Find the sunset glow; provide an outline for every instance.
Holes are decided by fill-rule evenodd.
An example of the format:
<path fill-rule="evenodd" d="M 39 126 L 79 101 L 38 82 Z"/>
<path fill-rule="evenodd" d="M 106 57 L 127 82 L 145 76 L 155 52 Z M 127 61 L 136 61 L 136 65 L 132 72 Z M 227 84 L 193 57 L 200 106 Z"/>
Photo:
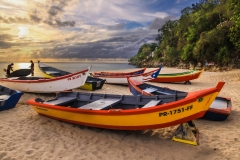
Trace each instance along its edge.
<path fill-rule="evenodd" d="M 28 36 L 29 32 L 27 27 L 21 26 L 19 26 L 18 29 L 19 30 L 18 34 L 18 38 L 22 38 L 23 37 Z"/>
<path fill-rule="evenodd" d="M 95 0 L 70 0 L 66 1 L 58 0 L 51 1 L 41 0 L 1 0 L 0 3 L 0 53 L 1 61 L 28 61 L 31 59 L 42 59 L 46 60 L 50 58 L 55 61 L 62 60 L 108 59 L 122 59 L 126 60 L 135 55 L 136 55 L 141 45 L 145 43 L 155 43 L 159 28 L 168 20 L 178 18 L 183 8 L 195 2 L 193 1 L 182 1 L 170 0 L 159 1 L 153 0 L 145 1 L 133 0 L 130 2 L 126 0 L 118 0 L 114 1 L 108 0 L 103 1 Z"/>

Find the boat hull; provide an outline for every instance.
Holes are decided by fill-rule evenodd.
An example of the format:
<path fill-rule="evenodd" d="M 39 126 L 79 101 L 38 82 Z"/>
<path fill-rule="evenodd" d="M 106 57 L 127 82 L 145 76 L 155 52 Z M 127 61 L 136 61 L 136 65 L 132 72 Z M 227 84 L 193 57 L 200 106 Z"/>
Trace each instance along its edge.
<path fill-rule="evenodd" d="M 141 68 L 143 69 L 134 70 L 136 71 L 126 72 L 96 72 L 92 73 L 95 75 L 104 76 L 121 76 L 132 75 L 136 75 L 143 74 L 145 72 L 146 68 Z"/>
<path fill-rule="evenodd" d="M 91 122 L 87 122 L 80 120 L 78 119 L 80 118 L 75 119 L 71 119 L 63 117 L 58 116 L 58 117 L 51 115 L 47 115 L 42 113 L 38 113 L 39 115 L 62 121 L 64 121 L 70 123 L 82 125 L 92 127 L 108 129 L 121 130 L 139 130 L 156 129 L 163 128 L 176 125 L 183 123 L 185 123 L 194 119 L 196 119 L 199 117 L 203 117 L 201 116 L 205 114 L 205 110 L 201 112 L 197 113 L 188 117 L 182 118 L 181 119 L 169 122 L 167 122 L 159 124 L 137 124 L 139 125 L 134 124 L 116 125 L 118 123 L 120 123 L 121 119 L 123 119 L 122 117 L 118 117 L 118 119 L 111 119 L 113 118 L 104 119 L 105 121 L 110 120 L 116 122 L 116 124 L 108 124 Z M 100 118 L 96 118 L 95 116 L 89 116 L 89 118 L 94 118 L 96 121 L 100 119 Z M 127 119 L 129 119 L 129 121 L 132 121 L 137 120 L 132 117 Z M 81 118 L 86 116 L 84 116 L 76 115 L 76 116 Z M 142 120 L 138 122 L 140 123 L 143 122 Z M 135 118 L 140 118 L 137 116 L 135 116 Z M 72 114 L 69 115 L 72 116 Z M 101 118 L 102 119 L 102 116 Z"/>
<path fill-rule="evenodd" d="M 84 109 L 84 105 L 77 108 L 73 108 L 67 104 L 61 106 L 58 104 L 54 104 L 52 100 L 47 103 L 41 102 L 37 102 L 36 99 L 29 99 L 26 103 L 30 105 L 38 114 L 56 119 L 63 121 L 94 127 L 105 128 L 109 129 L 130 130 L 140 130 L 161 128 L 179 124 L 183 123 L 202 117 L 208 109 L 211 104 L 216 97 L 219 92 L 224 84 L 224 82 L 217 84 L 217 87 L 195 92 L 193 93 L 188 93 L 187 97 L 181 100 L 176 101 L 174 100 L 168 103 L 162 103 L 162 104 L 145 108 L 123 109 L 127 102 L 126 103 L 125 98 L 120 95 L 110 95 L 113 97 L 119 96 L 121 100 L 120 104 L 122 109 L 113 109 L 114 106 L 110 105 L 110 109 L 101 110 L 89 109 Z M 132 99 L 139 100 L 138 103 L 147 102 L 143 100 L 156 99 L 156 96 L 147 96 L 143 97 L 139 96 L 134 96 L 126 95 L 131 98 L 127 103 L 132 103 L 133 106 L 137 103 Z M 169 98 L 169 96 L 162 96 L 160 99 Z M 107 96 L 103 94 L 98 96 L 100 97 Z M 92 94 L 84 97 L 93 96 Z M 75 104 L 75 101 L 72 103 Z M 170 96 L 172 98 L 174 96 Z"/>
<path fill-rule="evenodd" d="M 230 115 L 232 106 L 230 98 L 218 97 L 217 97 L 216 98 L 213 102 L 210 107 L 205 114 L 201 118 L 203 119 L 215 121 L 222 121 L 226 120 L 229 115 Z M 143 84 L 143 82 L 136 81 L 132 79 L 131 79 L 127 82 L 129 82 L 129 88 L 130 92 L 134 95 L 142 95 L 140 94 L 151 96 L 155 94 L 153 93 L 149 93 L 145 92 L 137 86 Z M 148 84 L 148 87 L 157 88 L 159 87 Z M 173 90 L 171 91 L 172 93 L 177 90 Z M 181 91 L 176 91 L 179 92 L 183 92 Z M 167 92 L 166 90 L 165 92 Z"/>
<path fill-rule="evenodd" d="M 142 81 L 148 81 L 150 79 L 154 79 L 151 75 L 157 72 L 157 74 L 160 72 L 161 66 L 160 69 L 155 69 L 151 71 L 141 74 L 135 75 L 127 75 L 109 76 L 93 75 L 93 77 L 101 78 L 102 79 L 106 79 L 106 82 L 105 83 L 111 84 L 115 84 L 128 85 L 128 81 L 127 78 L 130 77 L 135 80 Z"/>
<path fill-rule="evenodd" d="M 13 90 L 9 88 L 2 86 L 0 86 L 0 93 L 1 91 L 0 98 L 0 111 L 11 109 L 15 107 L 21 97 L 24 93 L 23 93 L 19 91 Z"/>
<path fill-rule="evenodd" d="M 63 71 L 52 67 L 44 64 L 40 62 L 38 62 L 39 69 L 41 70 L 42 75 L 46 78 L 52 78 L 59 77 L 61 75 L 67 75 L 72 73 L 64 71 Z M 96 90 L 97 90 L 102 88 L 106 80 L 105 79 L 95 78 L 94 78 L 90 76 L 88 76 L 84 84 L 84 85 L 79 86 L 80 89 L 93 91 Z M 45 71 L 44 68 L 46 67 L 48 71 Z"/>
<path fill-rule="evenodd" d="M 220 97 L 216 97 L 216 98 L 213 102 L 210 107 L 201 119 L 203 119 L 215 121 L 224 121 L 228 118 L 231 113 L 231 111 L 232 105 L 231 100 L 230 98 Z"/>
<path fill-rule="evenodd" d="M 203 70 L 200 71 L 186 72 L 186 74 L 159 74 L 157 78 L 150 80 L 148 81 L 150 82 L 167 83 L 181 82 L 185 82 L 196 79 L 200 77 L 203 71 Z"/>
<path fill-rule="evenodd" d="M 93 91 L 97 90 L 102 89 L 103 86 L 106 80 L 105 79 L 101 79 L 88 76 L 88 77 L 84 85 L 79 87 L 80 89 Z M 91 80 L 91 79 L 95 79 L 96 80 Z"/>
<path fill-rule="evenodd" d="M 68 75 L 54 78 L 50 79 L 27 80 L 9 79 L 1 78 L 0 81 L 0 85 L 1 85 L 18 90 L 24 92 L 43 93 L 57 92 L 65 90 L 70 90 L 78 87 L 83 85 L 85 82 L 90 69 L 89 69 L 82 71 L 78 72 Z"/>

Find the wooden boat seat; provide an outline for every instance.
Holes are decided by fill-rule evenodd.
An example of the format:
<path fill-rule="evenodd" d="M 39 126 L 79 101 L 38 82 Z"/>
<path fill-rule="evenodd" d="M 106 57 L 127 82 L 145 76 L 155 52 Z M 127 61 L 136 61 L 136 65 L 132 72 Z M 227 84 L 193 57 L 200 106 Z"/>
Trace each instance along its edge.
<path fill-rule="evenodd" d="M 162 100 L 151 100 L 151 101 L 147 103 L 147 104 L 142 107 L 142 108 L 146 108 L 158 105 L 161 101 Z"/>
<path fill-rule="evenodd" d="M 59 74 L 61 72 L 57 71 L 46 71 L 47 74 Z"/>
<path fill-rule="evenodd" d="M 121 100 L 121 99 L 105 98 L 98 100 L 93 102 L 80 107 L 77 109 L 87 109 L 98 110 L 107 109 L 107 108 L 112 106 L 113 105 L 118 104 Z"/>
<path fill-rule="evenodd" d="M 151 88 L 147 88 L 143 90 L 144 92 L 151 93 L 157 91 L 158 89 L 150 87 Z"/>
<path fill-rule="evenodd" d="M 155 91 L 158 93 L 165 95 L 173 95 L 173 94 L 161 91 Z"/>
<path fill-rule="evenodd" d="M 59 98 L 48 101 L 43 102 L 44 104 L 57 105 L 63 105 L 67 103 L 71 102 L 77 99 L 77 97 L 62 97 L 60 98 Z"/>

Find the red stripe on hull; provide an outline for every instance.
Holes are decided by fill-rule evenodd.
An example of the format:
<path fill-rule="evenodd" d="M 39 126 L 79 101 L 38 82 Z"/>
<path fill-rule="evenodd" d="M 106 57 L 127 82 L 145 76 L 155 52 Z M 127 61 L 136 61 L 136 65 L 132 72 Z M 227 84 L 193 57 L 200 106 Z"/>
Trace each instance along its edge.
<path fill-rule="evenodd" d="M 151 82 L 183 82 L 195 79 L 197 79 L 201 73 L 201 72 L 196 74 L 190 75 L 188 75 L 180 77 L 173 77 L 175 76 L 167 78 L 163 77 L 160 76 L 154 79 L 148 81 Z"/>
<path fill-rule="evenodd" d="M 40 115 L 51 118 L 62 121 L 71 123 L 76 124 L 92 127 L 108 129 L 123 130 L 141 130 L 154 129 L 163 128 L 176 125 L 190 121 L 196 119 L 201 118 L 205 113 L 205 111 L 203 111 L 198 113 L 182 119 L 175 121 L 167 123 L 161 124 L 152 125 L 138 126 L 110 126 L 104 125 L 94 124 L 79 122 L 63 119 L 50 116 L 49 116 L 42 114 L 38 114 Z"/>
<path fill-rule="evenodd" d="M 230 115 L 231 111 L 231 108 L 229 107 L 225 109 L 220 109 L 210 108 L 209 107 L 208 112 L 213 112 L 214 113 L 226 115 Z"/>

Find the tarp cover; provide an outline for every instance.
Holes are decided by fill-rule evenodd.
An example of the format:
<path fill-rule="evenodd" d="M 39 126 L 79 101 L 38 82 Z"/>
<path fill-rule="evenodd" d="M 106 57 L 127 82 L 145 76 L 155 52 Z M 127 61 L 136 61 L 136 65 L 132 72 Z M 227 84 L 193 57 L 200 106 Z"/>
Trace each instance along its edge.
<path fill-rule="evenodd" d="M 11 73 L 8 77 L 15 77 L 26 76 L 30 75 L 31 71 L 31 69 L 18 69 L 20 70 L 16 70 Z"/>

